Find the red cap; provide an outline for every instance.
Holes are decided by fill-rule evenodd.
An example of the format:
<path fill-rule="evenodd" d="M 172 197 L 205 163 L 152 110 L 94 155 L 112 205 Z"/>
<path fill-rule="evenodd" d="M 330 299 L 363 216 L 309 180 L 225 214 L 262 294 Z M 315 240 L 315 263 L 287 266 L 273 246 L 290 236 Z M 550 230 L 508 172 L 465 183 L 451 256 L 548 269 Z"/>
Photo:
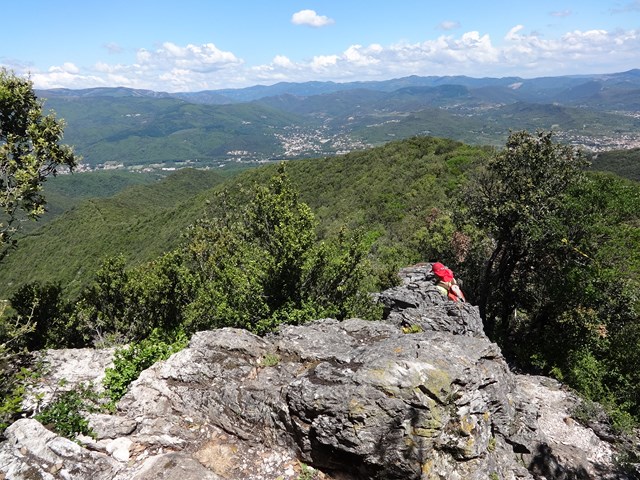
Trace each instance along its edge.
<path fill-rule="evenodd" d="M 448 282 L 452 280 L 454 276 L 452 271 L 441 263 L 437 262 L 432 265 L 432 270 L 435 275 L 441 280 L 445 282 Z"/>

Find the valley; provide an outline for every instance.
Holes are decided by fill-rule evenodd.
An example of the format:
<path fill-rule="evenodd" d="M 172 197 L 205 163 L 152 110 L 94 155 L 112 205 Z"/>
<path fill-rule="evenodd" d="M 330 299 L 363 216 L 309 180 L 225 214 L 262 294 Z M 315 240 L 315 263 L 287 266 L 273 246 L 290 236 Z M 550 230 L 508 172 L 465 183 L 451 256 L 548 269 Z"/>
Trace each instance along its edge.
<path fill-rule="evenodd" d="M 640 147 L 640 69 L 616 74 L 532 79 L 448 77 L 409 77 L 381 82 L 359 82 L 340 84 L 331 82 L 287 83 L 243 89 L 174 94 L 118 88 L 79 90 L 46 90 L 37 92 L 45 101 L 45 108 L 51 109 L 67 122 L 66 139 L 84 159 L 79 171 L 106 170 L 126 170 L 134 172 L 162 172 L 182 168 L 215 169 L 255 165 L 288 159 L 340 155 L 419 135 L 449 138 L 474 145 L 501 146 L 511 130 L 552 130 L 559 142 L 583 147 L 591 153 Z"/>

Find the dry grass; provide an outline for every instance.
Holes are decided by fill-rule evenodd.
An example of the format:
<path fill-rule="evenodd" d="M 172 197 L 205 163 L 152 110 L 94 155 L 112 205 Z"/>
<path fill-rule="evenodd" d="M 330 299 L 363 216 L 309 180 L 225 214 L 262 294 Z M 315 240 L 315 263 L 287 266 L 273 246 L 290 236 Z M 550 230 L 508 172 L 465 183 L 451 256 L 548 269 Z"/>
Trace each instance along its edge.
<path fill-rule="evenodd" d="M 231 471 L 235 464 L 235 458 L 237 451 L 236 445 L 220 444 L 214 438 L 203 446 L 203 447 L 193 455 L 200 463 L 220 476 L 227 476 Z"/>

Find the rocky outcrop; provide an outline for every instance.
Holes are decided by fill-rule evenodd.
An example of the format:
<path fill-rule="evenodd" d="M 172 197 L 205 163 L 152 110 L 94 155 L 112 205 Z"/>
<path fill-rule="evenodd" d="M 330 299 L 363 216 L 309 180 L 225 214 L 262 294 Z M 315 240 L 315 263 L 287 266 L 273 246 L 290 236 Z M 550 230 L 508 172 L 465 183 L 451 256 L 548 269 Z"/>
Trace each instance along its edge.
<path fill-rule="evenodd" d="M 231 328 L 195 333 L 187 348 L 142 373 L 119 404 L 116 414 L 91 416 L 95 439 L 81 438 L 83 447 L 54 435 L 32 419 L 19 420 L 6 430 L 6 440 L 0 446 L 0 469 L 7 478 L 142 479 L 282 479 L 315 478 L 354 479 L 508 479 L 631 478 L 614 468 L 615 447 L 572 419 L 571 413 L 579 400 L 558 383 L 548 378 L 512 374 L 497 347 L 485 337 L 476 307 L 444 300 L 433 286 L 428 265 L 402 270 L 403 284 L 378 295 L 385 308 L 386 321 L 324 319 L 302 326 L 287 326 L 264 338 Z"/>
<path fill-rule="evenodd" d="M 423 331 L 437 331 L 446 332 L 456 335 L 465 335 L 485 338 L 482 321 L 476 308 L 467 303 L 458 303 L 444 299 L 435 286 L 436 281 L 435 276 L 431 273 L 429 265 L 418 265 L 414 267 L 403 269 L 401 273 L 402 282 L 400 286 L 388 290 L 378 296 L 378 301 L 384 305 L 386 321 L 405 328 L 416 327 Z"/>

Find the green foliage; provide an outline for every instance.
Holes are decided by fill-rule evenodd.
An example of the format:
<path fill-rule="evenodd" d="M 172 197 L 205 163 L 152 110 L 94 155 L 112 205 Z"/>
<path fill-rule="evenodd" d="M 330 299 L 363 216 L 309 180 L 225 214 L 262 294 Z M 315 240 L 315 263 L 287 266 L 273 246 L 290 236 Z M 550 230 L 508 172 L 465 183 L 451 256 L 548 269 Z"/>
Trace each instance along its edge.
<path fill-rule="evenodd" d="M 634 149 L 616 150 L 600 152 L 592 158 L 592 170 L 612 172 L 622 177 L 640 182 L 640 148 L 632 148 Z"/>
<path fill-rule="evenodd" d="M 76 301 L 70 322 L 87 342 L 106 344 L 142 340 L 155 328 L 166 332 L 183 326 L 188 332 L 226 326 L 246 328 L 257 333 L 265 333 L 281 323 L 296 324 L 324 316 L 344 318 L 350 314 L 373 318 L 379 314 L 366 292 L 371 285 L 371 276 L 367 258 L 371 243 L 360 234 L 343 231 L 323 242 L 316 243 L 315 220 L 308 206 L 302 201 L 282 169 L 266 187 L 258 184 L 247 192 L 248 200 L 236 200 L 223 193 L 212 207 L 220 209 L 216 215 L 197 222 L 189 229 L 185 246 L 164 255 L 155 261 L 128 269 L 122 256 L 106 260 L 92 282 Z"/>
<path fill-rule="evenodd" d="M 15 356 L 7 355 L 5 351 L 0 353 L 0 432 L 3 432 L 14 420 L 16 416 L 22 412 L 22 404 L 26 391 L 38 375 L 37 371 L 22 367 L 16 369 L 15 365 L 10 365 L 16 360 Z"/>
<path fill-rule="evenodd" d="M 257 185 L 251 190 L 250 199 L 241 206 L 225 196 L 216 204 L 225 206 L 217 217 L 199 222 L 191 230 L 187 249 L 192 257 L 192 264 L 197 276 L 195 301 L 188 307 L 186 325 L 189 330 L 230 325 L 245 328 L 257 333 L 265 333 L 281 323 L 296 324 L 324 316 L 340 318 L 359 312 L 363 315 L 372 315 L 371 303 L 365 295 L 367 246 L 360 236 L 342 232 L 335 238 L 316 244 L 315 218 L 307 205 L 300 201 L 299 196 L 285 172 L 283 163 L 268 186 Z"/>
<path fill-rule="evenodd" d="M 70 202 L 90 198 L 106 198 L 114 196 L 134 186 L 148 185 L 162 181 L 169 176 L 169 173 L 138 173 L 122 170 L 96 170 L 98 171 L 76 172 L 71 175 L 59 175 L 48 180 L 44 186 L 44 190 L 47 195 L 67 198 Z M 185 171 L 180 174 L 185 175 L 189 171 Z"/>
<path fill-rule="evenodd" d="M 606 366 L 600 361 L 588 350 L 586 349 L 571 352 L 567 360 L 568 370 L 566 374 L 565 380 L 584 395 L 587 399 L 598 400 L 602 400 L 606 398 L 607 394 L 603 380 L 606 374 Z"/>
<path fill-rule="evenodd" d="M 85 339 L 93 338 L 94 343 L 105 344 L 124 342 L 143 339 L 149 336 L 153 330 L 172 331 L 181 326 L 183 308 L 191 299 L 190 275 L 183 264 L 182 255 L 177 250 L 166 254 L 153 261 L 133 269 L 126 270 L 123 256 L 106 260 L 96 275 L 94 282 L 84 290 L 76 304 L 73 316 L 74 323 Z"/>
<path fill-rule="evenodd" d="M 45 200 L 42 194 L 42 184 L 48 176 L 55 175 L 60 165 L 72 168 L 76 165 L 77 161 L 70 147 L 59 143 L 63 135 L 63 123 L 55 118 L 53 114 L 43 115 L 41 102 L 36 98 L 31 81 L 22 79 L 2 68 L 0 72 L 0 259 L 6 255 L 8 248 L 14 244 L 14 236 L 17 230 L 15 223 L 23 217 L 35 219 L 44 213 Z"/>
<path fill-rule="evenodd" d="M 457 230 L 452 218 L 451 214 L 443 212 L 434 207 L 429 214 L 424 225 L 416 233 L 414 239 L 421 254 L 422 258 L 431 261 L 440 261 L 450 265 L 454 261 L 451 241 Z"/>
<path fill-rule="evenodd" d="M 265 260 L 264 271 L 263 293 L 266 297 L 269 310 L 274 311 L 279 309 L 289 302 L 298 303 L 305 262 L 315 240 L 315 219 L 308 205 L 300 201 L 298 193 L 293 189 L 282 164 L 278 175 L 273 178 L 269 186 L 257 186 L 249 209 L 244 212 L 244 223 L 247 231 L 243 232 L 245 242 L 255 243 Z"/>
<path fill-rule="evenodd" d="M 183 349 L 189 343 L 183 332 L 171 335 L 154 330 L 149 337 L 138 342 L 134 342 L 127 347 L 117 350 L 114 355 L 113 368 L 107 368 L 103 382 L 106 394 L 110 400 L 112 407 L 127 391 L 128 387 L 140 374 L 144 369 L 148 368 L 157 362 L 168 358 L 173 354 Z"/>
<path fill-rule="evenodd" d="M 491 436 L 488 442 L 487 449 L 487 451 L 491 453 L 495 451 L 496 449 L 497 441 L 495 436 Z"/>
<path fill-rule="evenodd" d="M 267 353 L 262 359 L 259 364 L 263 367 L 272 367 L 277 365 L 280 363 L 281 359 L 279 355 L 272 353 Z"/>
<path fill-rule="evenodd" d="M 526 318 L 512 329 L 513 341 L 529 347 L 519 349 L 517 356 L 522 366 L 527 364 L 527 356 L 537 355 L 538 365 L 543 373 L 552 371 L 591 400 L 603 403 L 609 410 L 615 424 L 628 424 L 628 414 L 640 419 L 640 398 L 638 366 L 640 359 L 640 332 L 638 317 L 640 306 L 638 297 L 640 274 L 640 253 L 637 248 L 640 232 L 637 215 L 640 210 L 640 186 L 610 175 L 590 174 L 583 183 L 569 192 L 560 215 L 561 222 L 569 227 L 567 232 L 570 236 L 562 242 L 564 255 L 563 262 L 550 267 L 529 286 L 529 290 L 536 293 L 538 302 L 532 303 Z"/>
<path fill-rule="evenodd" d="M 297 478 L 297 480 L 313 480 L 317 477 L 315 469 L 302 462 L 299 463 L 300 471 L 300 472 Z"/>
<path fill-rule="evenodd" d="M 596 401 L 584 397 L 571 413 L 572 418 L 586 426 L 591 426 L 595 424 L 607 425 L 613 432 L 624 436 L 632 434 L 638 423 L 629 413 L 616 404 L 611 401 L 607 403 Z"/>
<path fill-rule="evenodd" d="M 39 373 L 39 369 L 28 368 L 30 363 L 17 353 L 21 348 L 24 336 L 31 334 L 35 329 L 34 323 L 28 320 L 15 323 L 9 322 L 5 316 L 7 306 L 6 302 L 0 302 L 0 326 L 2 326 L 0 344 L 0 432 L 10 425 L 18 414 L 22 412 L 22 401 L 28 388 Z"/>
<path fill-rule="evenodd" d="M 345 226 L 351 231 L 363 230 L 363 241 L 372 244 L 371 266 L 378 276 L 379 285 L 389 286 L 401 266 L 424 260 L 413 241 L 416 230 L 424 225 L 433 207 L 449 213 L 453 196 L 477 163 L 489 153 L 488 149 L 470 146 L 449 140 L 427 137 L 418 137 L 400 142 L 393 142 L 378 148 L 337 157 L 289 162 L 287 168 L 290 180 L 299 193 L 301 201 L 309 205 L 318 223 L 316 231 L 319 239 L 334 237 Z M 68 301 L 89 284 L 104 259 L 122 254 L 128 268 L 149 261 L 179 245 L 182 234 L 203 215 L 203 202 L 209 198 L 214 207 L 219 200 L 214 193 L 225 188 L 235 203 L 248 202 L 254 184 L 268 185 L 269 179 L 276 174 L 277 164 L 246 170 L 227 181 L 218 172 L 184 169 L 152 185 L 130 188 L 109 199 L 88 199 L 21 239 L 21 247 L 6 258 L 0 273 L 0 298 L 7 298 L 23 283 L 61 283 Z M 95 174 L 73 174 L 76 179 Z M 403 213 L 398 210 L 399 204 L 407 207 Z"/>
<path fill-rule="evenodd" d="M 481 286 L 476 295 L 472 289 L 467 298 L 477 298 L 489 332 L 502 345 L 504 353 L 521 368 L 555 376 L 575 388 L 586 398 L 604 404 L 615 426 L 624 429 L 632 417 L 640 419 L 637 365 L 639 361 L 640 332 L 638 328 L 640 263 L 638 216 L 640 209 L 640 189 L 638 185 L 610 175 L 581 173 L 583 159 L 568 147 L 554 145 L 549 134 L 538 133 L 536 137 L 522 132 L 513 136 L 506 149 L 487 165 L 487 171 L 469 186 L 461 201 L 473 222 L 484 229 L 492 241 L 492 249 L 465 261 L 463 271 L 478 272 L 474 282 Z M 472 245 L 471 252 L 483 252 Z"/>
<path fill-rule="evenodd" d="M 454 269 L 457 277 L 465 292 L 467 299 L 475 301 L 478 297 L 481 285 L 476 279 L 482 278 L 483 264 L 491 249 L 491 242 L 482 231 L 472 224 L 462 225 L 456 225 L 454 221 L 455 213 L 433 208 L 427 218 L 424 226 L 419 229 L 411 241 L 415 248 L 420 254 L 420 258 L 432 262 L 437 261 L 442 262 Z"/>
<path fill-rule="evenodd" d="M 146 185 L 159 182 L 169 174 L 149 173 L 135 173 L 118 170 L 110 170 L 108 171 L 96 171 L 57 175 L 56 177 L 49 177 L 43 186 L 43 192 L 47 200 L 46 212 L 35 222 L 24 223 L 21 229 L 20 236 L 28 235 L 41 229 L 42 226 L 68 211 L 81 205 L 84 200 L 91 198 L 105 198 L 113 196 L 128 188 L 138 185 Z"/>
<path fill-rule="evenodd" d="M 5 317 L 0 317 L 0 341 L 7 341 L 12 337 L 17 337 L 13 347 L 16 351 L 24 347 L 30 351 L 40 350 L 48 346 L 67 347 L 81 346 L 82 341 L 71 329 L 68 318 L 70 306 L 62 299 L 62 287 L 58 284 L 46 284 L 42 285 L 38 282 L 26 284 L 19 288 L 9 300 L 14 313 Z M 24 334 L 17 336 L 15 335 L 16 329 L 24 329 Z"/>
<path fill-rule="evenodd" d="M 629 478 L 637 477 L 638 471 L 637 465 L 640 463 L 640 452 L 636 446 L 636 448 L 630 447 L 625 447 L 619 455 L 614 460 L 615 464 L 619 471 L 627 474 Z"/>
<path fill-rule="evenodd" d="M 91 388 L 85 385 L 81 385 L 74 389 L 58 393 L 50 404 L 49 404 L 34 417 L 48 428 L 60 435 L 73 440 L 79 434 L 94 436 L 93 432 L 89 425 L 88 421 L 83 415 L 97 410 L 94 404 L 97 397 Z"/>
<path fill-rule="evenodd" d="M 423 333 L 423 328 L 418 325 L 414 324 L 411 325 L 402 327 L 402 332 L 405 334 Z"/>
<path fill-rule="evenodd" d="M 329 316 L 342 319 L 350 315 L 373 319 L 380 314 L 368 295 L 371 279 L 367 256 L 371 245 L 361 234 L 344 231 L 322 242 L 316 242 L 315 219 L 309 207 L 302 201 L 282 168 L 266 187 L 257 183 L 248 193 L 249 200 L 240 202 L 222 195 L 214 207 L 219 209 L 217 216 L 199 221 L 190 229 L 184 246 L 138 267 L 128 269 L 123 256 L 106 259 L 93 280 L 74 303 L 73 311 L 64 317 L 66 327 L 87 344 L 107 345 L 147 339 L 153 329 L 166 332 L 183 327 L 187 332 L 226 326 L 245 328 L 262 335 L 282 323 L 297 324 L 313 319 Z M 57 318 L 53 309 L 47 318 Z"/>
<path fill-rule="evenodd" d="M 595 422 L 604 417 L 605 413 L 601 405 L 593 401 L 586 399 L 584 399 L 577 405 L 571 413 L 572 418 L 586 426 L 593 422 Z"/>
<path fill-rule="evenodd" d="M 261 287 L 261 278 L 264 259 L 259 254 L 255 246 L 243 242 L 237 231 L 239 225 L 231 223 L 227 226 L 216 221 L 203 220 L 190 229 L 188 251 L 192 259 L 191 267 L 197 279 L 193 301 L 187 307 L 185 313 L 185 326 L 189 331 L 226 326 L 252 328 L 268 315 L 268 308 Z"/>
<path fill-rule="evenodd" d="M 516 307 L 527 303 L 527 286 L 530 282 L 531 273 L 545 267 L 556 255 L 561 239 L 566 237 L 565 226 L 558 221 L 557 213 L 561 210 L 568 189 L 579 182 L 586 163 L 581 153 L 571 147 L 553 143 L 551 133 L 539 132 L 533 135 L 523 131 L 511 133 L 504 149 L 491 158 L 487 165 L 467 187 L 464 195 L 460 197 L 459 211 L 463 213 L 469 223 L 477 225 L 488 233 L 494 244 L 481 278 L 477 279 L 482 286 L 477 299 L 487 332 L 493 339 L 505 335 L 496 330 L 496 323 L 500 322 L 503 330 L 508 318 Z"/>
<path fill-rule="evenodd" d="M 105 344 L 108 336 L 117 341 L 127 341 L 132 325 L 125 316 L 130 302 L 128 288 L 128 274 L 125 270 L 125 262 L 123 257 L 106 259 L 96 274 L 95 281 L 83 292 L 76 308 L 76 314 L 87 327 L 93 329 L 97 338 L 96 343 Z"/>

